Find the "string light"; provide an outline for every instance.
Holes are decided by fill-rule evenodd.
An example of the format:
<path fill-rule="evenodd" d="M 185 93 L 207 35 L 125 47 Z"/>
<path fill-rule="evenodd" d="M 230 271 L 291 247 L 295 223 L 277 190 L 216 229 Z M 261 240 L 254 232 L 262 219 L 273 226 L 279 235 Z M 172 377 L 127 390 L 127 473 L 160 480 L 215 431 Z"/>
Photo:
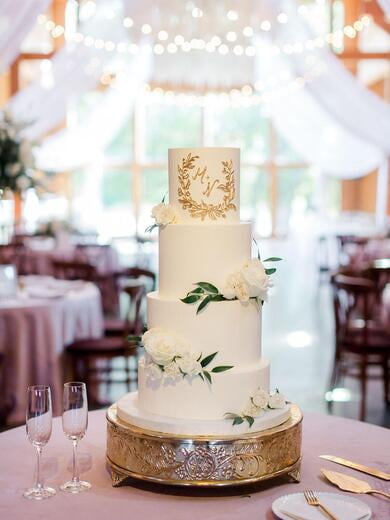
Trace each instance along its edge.
<path fill-rule="evenodd" d="M 229 30 L 225 35 L 227 43 L 223 42 L 220 36 L 214 34 L 208 42 L 201 38 L 193 38 L 189 41 L 185 40 L 184 36 L 180 34 L 175 35 L 169 42 L 170 36 L 166 30 L 160 30 L 157 35 L 158 41 L 167 43 L 155 44 L 151 50 L 158 55 L 166 51 L 173 53 L 179 51 L 188 52 L 192 50 L 205 50 L 210 53 L 215 52 L 225 55 L 231 52 L 238 56 L 244 55 L 252 57 L 263 52 L 260 46 L 257 50 L 253 45 L 239 45 L 229 46 L 237 41 L 237 33 Z M 345 37 L 352 39 L 357 37 L 358 33 L 370 24 L 371 16 L 365 15 L 354 22 L 334 31 L 318 37 L 301 41 L 273 45 L 270 52 L 274 55 L 284 53 L 288 55 L 301 53 L 323 47 L 327 44 L 336 43 L 340 41 Z M 38 17 L 38 23 L 44 27 L 54 39 L 64 35 L 67 41 L 110 52 L 116 51 L 122 53 L 136 54 L 139 50 L 139 46 L 133 43 L 123 42 L 114 43 L 113 41 L 86 35 L 80 32 L 66 32 L 64 26 L 56 23 L 41 13 Z M 271 30 L 272 26 L 270 20 L 263 20 L 260 25 L 260 29 L 266 32 Z M 247 39 L 254 35 L 253 27 L 247 26 L 241 32 Z M 152 26 L 146 23 L 141 26 L 141 32 L 146 35 L 152 33 Z M 132 27 L 134 23 L 131 18 L 125 17 L 122 23 L 128 27 Z M 279 13 L 279 23 L 286 23 L 285 13 Z"/>

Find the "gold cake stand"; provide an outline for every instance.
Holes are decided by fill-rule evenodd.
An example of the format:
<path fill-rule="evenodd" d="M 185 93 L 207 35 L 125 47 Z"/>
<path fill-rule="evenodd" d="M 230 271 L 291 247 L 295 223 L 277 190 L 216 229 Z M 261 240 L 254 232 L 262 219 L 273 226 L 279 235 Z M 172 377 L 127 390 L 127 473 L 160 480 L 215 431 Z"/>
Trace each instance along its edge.
<path fill-rule="evenodd" d="M 299 482 L 301 456 L 302 414 L 298 406 L 292 405 L 290 418 L 281 425 L 264 431 L 245 434 L 236 437 L 188 436 L 161 433 L 142 429 L 122 421 L 118 418 L 115 404 L 107 410 L 107 462 L 111 469 L 112 486 L 131 484 L 131 479 L 137 479 L 166 485 L 216 487 L 249 484 L 285 475 L 295 482 Z"/>

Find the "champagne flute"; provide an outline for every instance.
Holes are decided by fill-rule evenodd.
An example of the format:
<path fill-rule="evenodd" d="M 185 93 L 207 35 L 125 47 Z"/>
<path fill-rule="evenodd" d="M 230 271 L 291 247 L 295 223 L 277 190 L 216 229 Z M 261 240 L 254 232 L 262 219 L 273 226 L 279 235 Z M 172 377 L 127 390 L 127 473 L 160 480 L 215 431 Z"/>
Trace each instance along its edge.
<path fill-rule="evenodd" d="M 26 498 L 40 500 L 51 497 L 56 494 L 55 489 L 43 486 L 41 474 L 41 460 L 42 448 L 46 445 L 50 438 L 52 429 L 52 408 L 50 387 L 45 385 L 36 385 L 28 387 L 28 402 L 26 412 L 26 430 L 27 436 L 32 445 L 37 449 L 37 463 L 36 482 L 35 486 L 26 490 L 23 495 Z"/>
<path fill-rule="evenodd" d="M 88 419 L 88 409 L 86 387 L 85 383 L 79 382 L 69 382 L 64 384 L 63 403 L 63 411 L 62 422 L 63 430 L 67 438 L 71 440 L 73 445 L 73 479 L 60 486 L 61 490 L 72 493 L 78 493 L 87 490 L 91 488 L 91 483 L 80 480 L 77 464 L 77 451 L 78 443 L 84 436 L 87 429 Z"/>

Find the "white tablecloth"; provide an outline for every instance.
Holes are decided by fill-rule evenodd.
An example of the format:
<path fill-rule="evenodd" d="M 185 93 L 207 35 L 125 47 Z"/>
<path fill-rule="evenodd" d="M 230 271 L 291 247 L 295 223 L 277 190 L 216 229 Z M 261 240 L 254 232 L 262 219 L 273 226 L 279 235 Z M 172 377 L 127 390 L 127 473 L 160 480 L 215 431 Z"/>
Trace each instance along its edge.
<path fill-rule="evenodd" d="M 62 371 L 61 358 L 64 347 L 77 339 L 102 336 L 103 320 L 99 290 L 92 283 L 58 281 L 45 277 L 24 277 L 24 290 L 14 299 L 0 300 L 0 349 L 5 355 L 5 362 L 0 399 L 15 404 L 9 418 L 9 422 L 24 421 L 26 389 L 30 384 L 51 384 L 53 395 L 53 407 L 56 414 L 61 412 L 60 398 L 62 394 Z"/>

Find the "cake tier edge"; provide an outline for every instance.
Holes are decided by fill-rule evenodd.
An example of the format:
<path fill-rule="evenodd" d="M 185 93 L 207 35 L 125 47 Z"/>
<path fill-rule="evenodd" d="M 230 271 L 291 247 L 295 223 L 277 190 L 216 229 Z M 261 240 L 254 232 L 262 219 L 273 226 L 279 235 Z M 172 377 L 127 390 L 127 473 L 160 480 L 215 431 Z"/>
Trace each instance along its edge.
<path fill-rule="evenodd" d="M 191 420 L 179 418 L 174 418 L 146 412 L 139 407 L 138 398 L 138 392 L 132 392 L 124 396 L 116 403 L 117 411 L 117 416 L 125 423 L 130 424 L 142 429 L 169 434 L 193 436 L 232 436 L 236 437 L 243 434 L 253 433 L 263 431 L 278 426 L 288 420 L 291 414 L 291 404 L 286 404 L 282 409 L 268 410 L 261 416 L 256 418 L 251 428 L 247 423 L 232 426 L 232 422 L 226 419 L 212 420 Z"/>

